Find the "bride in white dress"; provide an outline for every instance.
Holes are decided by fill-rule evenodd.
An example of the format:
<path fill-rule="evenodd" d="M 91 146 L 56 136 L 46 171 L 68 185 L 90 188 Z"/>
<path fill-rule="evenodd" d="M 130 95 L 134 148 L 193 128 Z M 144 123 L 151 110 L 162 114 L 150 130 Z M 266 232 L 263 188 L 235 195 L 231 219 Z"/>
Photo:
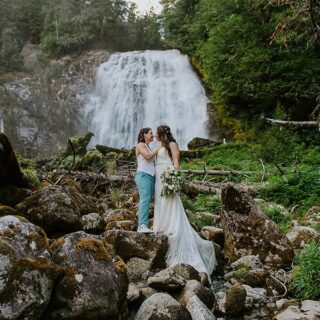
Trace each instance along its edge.
<path fill-rule="evenodd" d="M 157 139 L 161 142 L 162 146 L 159 150 L 156 161 L 155 199 L 154 219 L 153 228 L 156 233 L 167 235 L 169 242 L 169 247 L 166 258 L 167 267 L 182 263 L 191 265 L 199 272 L 208 274 L 209 278 L 217 263 L 213 243 L 209 241 L 202 239 L 192 227 L 187 217 L 179 195 L 171 197 L 162 197 L 161 194 L 162 185 L 160 175 L 167 169 L 171 167 L 179 168 L 179 160 L 180 152 L 177 144 L 173 138 L 169 126 L 162 125 L 157 128 Z"/>

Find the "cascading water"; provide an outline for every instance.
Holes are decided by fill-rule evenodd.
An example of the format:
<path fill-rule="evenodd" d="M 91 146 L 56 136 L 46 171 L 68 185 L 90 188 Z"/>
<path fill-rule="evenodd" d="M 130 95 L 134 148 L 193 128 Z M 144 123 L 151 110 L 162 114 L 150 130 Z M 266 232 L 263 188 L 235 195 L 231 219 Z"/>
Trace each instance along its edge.
<path fill-rule="evenodd" d="M 187 56 L 183 55 L 177 50 L 170 50 L 166 51 L 137 51 L 113 54 L 108 61 L 100 66 L 97 73 L 95 92 L 90 97 L 86 108 L 88 127 L 95 135 L 91 145 L 100 144 L 121 148 L 132 148 L 136 143 L 138 132 L 143 127 L 151 127 L 154 131 L 158 125 L 165 124 L 170 126 L 173 134 L 182 149 L 186 148 L 188 142 L 194 137 L 206 137 L 207 105 L 207 99 L 203 88 L 197 76 L 191 67 Z"/>

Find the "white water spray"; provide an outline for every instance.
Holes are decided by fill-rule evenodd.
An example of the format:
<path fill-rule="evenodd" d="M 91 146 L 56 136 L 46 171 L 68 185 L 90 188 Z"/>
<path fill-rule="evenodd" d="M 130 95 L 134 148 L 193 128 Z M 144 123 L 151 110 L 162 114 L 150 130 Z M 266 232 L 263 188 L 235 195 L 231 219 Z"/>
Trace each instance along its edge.
<path fill-rule="evenodd" d="M 137 51 L 113 54 L 108 61 L 100 66 L 97 73 L 95 93 L 91 95 L 86 108 L 88 127 L 95 135 L 91 143 L 92 145 L 101 144 L 121 148 L 132 148 L 136 143 L 138 132 L 143 127 L 151 127 L 155 133 L 158 125 L 165 124 L 170 126 L 173 134 L 182 149 L 186 148 L 188 141 L 195 137 L 206 137 L 207 105 L 207 99 L 203 88 L 197 76 L 191 67 L 187 56 L 183 55 L 177 50 L 170 50 L 166 51 Z"/>

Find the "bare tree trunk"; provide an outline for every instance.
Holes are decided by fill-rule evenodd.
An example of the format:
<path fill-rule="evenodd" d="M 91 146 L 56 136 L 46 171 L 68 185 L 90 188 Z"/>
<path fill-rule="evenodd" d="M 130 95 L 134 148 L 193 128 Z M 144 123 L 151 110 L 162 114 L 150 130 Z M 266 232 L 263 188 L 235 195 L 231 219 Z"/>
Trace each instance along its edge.
<path fill-rule="evenodd" d="M 273 119 L 269 118 L 265 118 L 265 120 L 269 123 L 279 125 L 283 127 L 302 128 L 319 128 L 320 130 L 320 121 L 288 121 Z"/>

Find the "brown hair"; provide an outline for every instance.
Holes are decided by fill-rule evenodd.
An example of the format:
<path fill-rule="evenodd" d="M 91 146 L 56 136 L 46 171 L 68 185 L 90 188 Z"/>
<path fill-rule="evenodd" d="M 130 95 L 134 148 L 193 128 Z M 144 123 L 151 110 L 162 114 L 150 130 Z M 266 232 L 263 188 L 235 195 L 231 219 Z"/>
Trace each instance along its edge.
<path fill-rule="evenodd" d="M 173 138 L 170 127 L 165 125 L 162 125 L 157 128 L 157 132 L 159 139 L 167 150 L 170 157 L 172 160 L 172 154 L 169 146 L 170 142 L 175 142 L 176 144 L 176 140 Z"/>
<path fill-rule="evenodd" d="M 146 143 L 145 142 L 144 134 L 146 134 L 151 130 L 153 129 L 147 127 L 146 128 L 142 128 L 139 133 L 138 136 L 138 143 L 142 142 Z"/>

